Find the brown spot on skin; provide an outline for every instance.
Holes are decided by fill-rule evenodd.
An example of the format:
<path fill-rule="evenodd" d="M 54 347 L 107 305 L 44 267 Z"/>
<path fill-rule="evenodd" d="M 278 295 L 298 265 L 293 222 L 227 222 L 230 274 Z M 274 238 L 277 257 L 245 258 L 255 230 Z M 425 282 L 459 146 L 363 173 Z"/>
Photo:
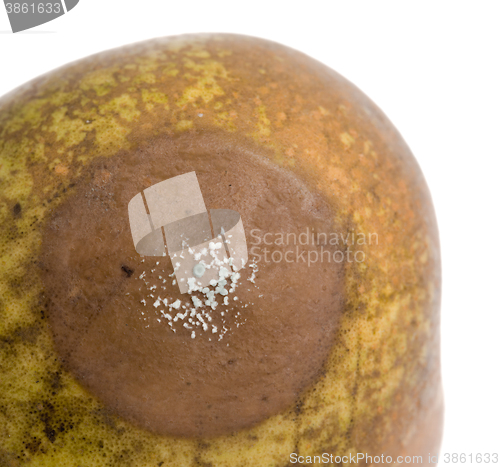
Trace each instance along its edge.
<path fill-rule="evenodd" d="M 123 282 L 114 265 L 118 263 L 128 277 L 127 271 L 161 269 L 160 276 L 169 278 L 173 271 L 169 258 L 140 257 L 134 250 L 128 225 L 127 207 L 130 199 L 144 188 L 145 173 L 154 174 L 153 184 L 183 173 L 196 171 L 208 209 L 230 207 L 242 215 L 249 249 L 253 246 L 250 232 L 291 233 L 297 236 L 307 230 L 330 231 L 335 229 L 333 212 L 322 198 L 313 194 L 289 172 L 267 166 L 251 141 L 236 146 L 222 134 L 214 138 L 199 137 L 195 144 L 185 138 L 156 141 L 139 153 L 130 152 L 120 158 L 106 160 L 110 181 L 105 188 L 99 188 L 100 178 L 93 175 L 91 184 L 84 175 L 75 194 L 57 209 L 45 233 L 42 256 L 47 271 L 42 276 L 49 301 L 48 314 L 56 345 L 68 368 L 82 383 L 116 413 L 138 425 L 160 434 L 211 437 L 250 427 L 289 406 L 319 375 L 333 341 L 341 310 L 342 267 L 334 262 L 326 269 L 322 263 L 308 265 L 302 261 L 259 264 L 259 273 L 264 279 L 250 288 L 249 270 L 241 270 L 241 287 L 236 290 L 238 301 L 231 305 L 223 319 L 219 313 L 213 313 L 213 322 L 220 330 L 224 324 L 231 330 L 220 342 L 210 330 L 191 339 L 191 331 L 181 327 L 173 334 L 165 319 L 158 322 L 154 307 L 145 307 L 140 301 L 149 293 L 141 280 Z M 159 294 L 170 302 L 191 300 L 169 282 Z M 230 184 L 219 184 L 220 172 L 227 174 Z M 237 328 L 235 318 L 238 311 L 246 320 Z M 289 248 L 273 244 L 269 246 L 271 253 Z M 102 241 L 102 232 L 108 232 L 113 242 Z M 98 167 L 89 166 L 88 173 L 103 173 Z M 303 245 L 303 251 L 316 250 L 316 245 Z M 155 318 L 144 322 L 142 312 Z M 261 396 L 271 386 L 272 390 L 264 400 Z M 162 285 L 149 279 L 149 285 Z"/>
<path fill-rule="evenodd" d="M 125 265 L 122 265 L 121 268 L 124 273 L 128 276 L 126 277 L 131 277 L 134 271 L 134 270 Z"/>
<path fill-rule="evenodd" d="M 3 346 L 12 346 L 18 343 L 23 343 L 34 344 L 36 341 L 41 331 L 40 327 L 36 325 L 30 325 L 32 326 L 21 327 L 16 329 L 12 331 L 10 336 L 0 335 L 0 348 Z"/>
<path fill-rule="evenodd" d="M 32 454 L 36 453 L 38 451 L 41 444 L 41 440 L 36 437 L 33 437 L 25 444 L 26 448 Z"/>
<path fill-rule="evenodd" d="M 13 208 L 12 210 L 14 217 L 20 217 L 21 215 L 21 207 L 20 203 L 16 203 Z"/>

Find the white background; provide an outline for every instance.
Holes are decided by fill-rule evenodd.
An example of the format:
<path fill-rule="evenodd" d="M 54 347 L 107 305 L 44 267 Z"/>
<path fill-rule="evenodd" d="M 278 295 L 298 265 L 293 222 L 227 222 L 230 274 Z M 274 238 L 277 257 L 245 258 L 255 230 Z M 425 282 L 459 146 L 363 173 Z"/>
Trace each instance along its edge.
<path fill-rule="evenodd" d="M 499 316 L 500 264 L 499 244 L 500 94 L 500 2 L 414 1 L 313 1 L 301 2 L 269 0 L 248 2 L 207 0 L 169 1 L 80 0 L 80 4 L 63 17 L 24 33 L 11 34 L 6 12 L 0 4 L 0 95 L 49 70 L 92 53 L 153 37 L 192 32 L 233 32 L 268 38 L 300 50 L 332 67 L 357 85 L 381 107 L 405 138 L 421 165 L 433 195 L 440 229 L 443 262 L 442 359 L 446 406 L 446 422 L 442 453 L 500 452 Z"/>

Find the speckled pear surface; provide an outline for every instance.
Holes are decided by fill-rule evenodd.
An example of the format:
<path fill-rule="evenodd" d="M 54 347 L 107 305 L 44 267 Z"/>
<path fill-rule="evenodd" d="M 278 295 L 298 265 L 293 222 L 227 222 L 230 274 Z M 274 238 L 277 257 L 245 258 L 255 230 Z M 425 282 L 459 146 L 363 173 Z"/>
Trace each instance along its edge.
<path fill-rule="evenodd" d="M 353 85 L 327 67 L 295 50 L 267 41 L 241 36 L 212 34 L 179 36 L 149 41 L 98 54 L 60 68 L 18 88 L 0 100 L 0 465 L 14 466 L 246 466 L 287 466 L 292 452 L 304 455 L 367 453 L 371 455 L 422 455 L 425 466 L 428 453 L 438 454 L 441 438 L 443 410 L 439 350 L 440 262 L 437 227 L 430 196 L 421 171 L 401 136 L 379 109 Z M 274 356 L 292 349 L 315 356 L 312 372 L 296 358 L 283 366 L 296 365 L 290 375 L 276 367 L 275 391 L 286 394 L 269 409 L 260 396 L 241 422 L 190 425 L 153 423 L 112 403 L 112 397 L 78 372 L 80 362 L 65 355 L 49 304 L 57 301 L 47 280 L 52 239 L 69 248 L 73 237 L 51 235 L 59 217 L 75 224 L 87 190 L 107 190 L 111 220 L 127 203 L 122 181 L 137 173 L 131 195 L 163 179 L 196 169 L 208 203 L 221 204 L 241 213 L 246 230 L 271 214 L 256 215 L 265 200 L 294 214 L 293 186 L 302 186 L 337 233 L 377 234 L 377 244 L 363 245 L 364 262 L 345 262 L 322 288 L 338 298 L 333 316 L 311 326 L 311 337 L 332 331 L 316 347 L 313 340 L 268 340 Z M 238 348 L 238 333 L 229 342 L 243 365 L 216 374 L 231 381 L 231 371 L 258 375 L 261 368 L 242 356 L 260 337 L 251 324 L 271 317 L 275 308 L 264 301 L 254 306 L 244 343 Z M 102 282 L 115 279 L 119 287 L 129 287 L 128 274 L 110 261 Z M 231 361 L 232 356 L 207 343 L 214 371 L 218 371 L 218 359 Z M 293 334 L 308 324 L 298 308 L 289 328 Z M 283 289 L 290 298 L 289 310 L 301 299 L 297 286 Z M 266 191 L 270 178 L 290 191 Z M 324 222 L 312 209 L 303 215 L 303 225 L 309 225 L 309 215 Z M 224 405 L 216 393 L 212 410 L 222 412 Z M 248 173 L 256 180 L 254 189 L 243 186 Z M 134 261 L 132 240 L 123 261 Z M 169 345 L 200 345 L 180 338 Z M 304 306 L 319 306 L 308 299 Z M 246 400 L 243 390 L 236 401 Z M 147 170 L 158 166 L 158 174 Z"/>

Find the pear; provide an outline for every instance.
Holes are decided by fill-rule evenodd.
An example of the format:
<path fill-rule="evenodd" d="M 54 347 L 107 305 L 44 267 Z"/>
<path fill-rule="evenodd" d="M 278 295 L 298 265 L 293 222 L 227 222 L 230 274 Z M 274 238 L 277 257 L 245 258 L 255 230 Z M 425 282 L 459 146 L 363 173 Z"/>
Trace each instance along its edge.
<path fill-rule="evenodd" d="M 298 463 L 429 463 L 440 447 L 443 411 L 439 348 L 440 266 L 438 233 L 431 198 L 421 171 L 405 142 L 383 113 L 351 83 L 327 67 L 299 52 L 267 40 L 227 34 L 198 34 L 151 40 L 98 54 L 57 69 L 18 88 L 0 100 L 1 313 L 0 328 L 0 457 L 2 465 L 253 466 L 283 466 Z M 212 215 L 209 244 L 231 257 L 231 235 L 214 226 L 216 210 L 231 210 L 241 223 L 246 251 L 238 271 L 231 259 L 210 286 L 182 292 L 175 256 L 139 254 L 133 240 L 128 206 L 135 195 L 140 204 L 160 184 L 194 173 L 196 182 L 182 192 L 204 199 L 203 223 Z M 168 233 L 166 225 L 155 227 L 160 242 Z M 156 205 L 149 204 L 143 214 L 151 219 Z M 214 263 L 197 266 L 197 277 Z M 200 229 L 201 222 L 191 222 L 189 229 Z"/>

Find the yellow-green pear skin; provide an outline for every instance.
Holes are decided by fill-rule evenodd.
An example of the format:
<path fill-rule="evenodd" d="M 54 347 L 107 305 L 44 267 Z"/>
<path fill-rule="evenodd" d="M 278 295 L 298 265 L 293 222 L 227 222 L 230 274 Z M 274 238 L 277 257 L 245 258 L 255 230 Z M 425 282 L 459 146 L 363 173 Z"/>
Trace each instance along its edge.
<path fill-rule="evenodd" d="M 312 463 L 312 456 L 331 456 L 332 464 L 345 465 L 354 457 L 360 465 L 370 465 L 365 455 L 391 457 L 393 465 L 404 464 L 402 456 L 422 456 L 419 465 L 431 465 L 428 457 L 439 453 L 442 429 L 443 403 L 440 372 L 439 313 L 441 284 L 439 242 L 432 201 L 422 173 L 405 142 L 383 113 L 357 88 L 328 67 L 299 52 L 269 41 L 240 35 L 200 34 L 156 39 L 97 54 L 57 69 L 20 87 L 0 99 L 0 466 L 279 467 Z M 158 274 L 165 280 L 149 295 L 160 294 L 171 304 L 186 298 L 171 280 L 175 272 L 169 258 L 141 257 L 134 249 L 126 207 L 133 196 L 160 181 L 195 171 L 208 209 L 232 209 L 242 216 L 250 259 L 263 238 L 269 240 L 271 252 L 285 252 L 286 248 L 342 253 L 343 261 L 266 261 L 242 269 L 240 284 L 224 316 L 222 303 L 211 312 L 218 332 L 188 329 L 162 317 L 150 302 L 138 300 L 148 292 L 142 274 Z M 278 234 L 325 233 L 312 244 L 279 245 Z"/>

